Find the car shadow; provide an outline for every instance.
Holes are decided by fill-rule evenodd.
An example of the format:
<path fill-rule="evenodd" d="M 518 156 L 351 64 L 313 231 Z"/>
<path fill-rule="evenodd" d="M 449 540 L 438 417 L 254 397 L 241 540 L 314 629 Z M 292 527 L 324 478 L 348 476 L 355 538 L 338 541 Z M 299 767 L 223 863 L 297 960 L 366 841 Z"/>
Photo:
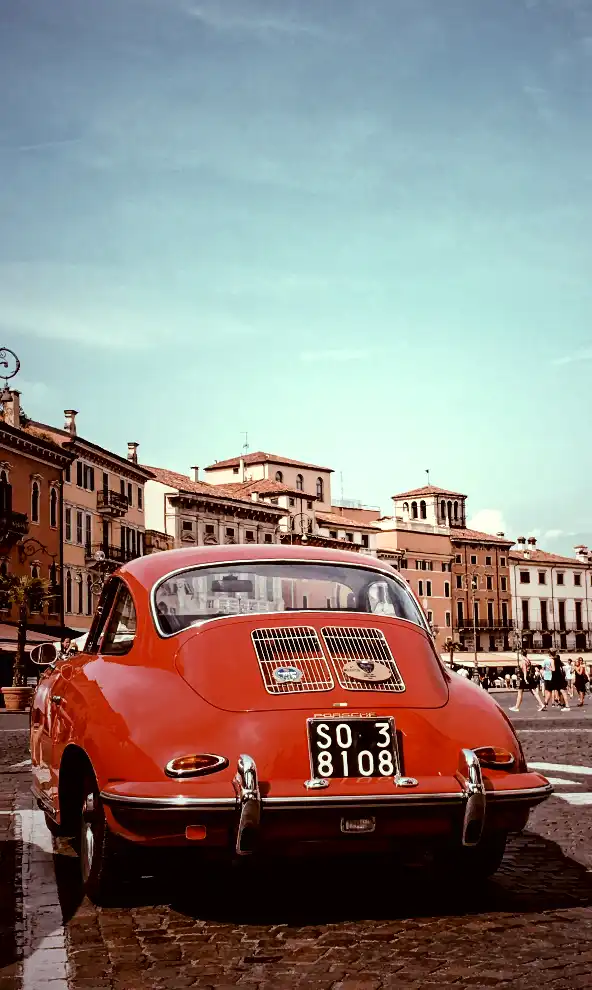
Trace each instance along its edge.
<path fill-rule="evenodd" d="M 187 917 L 224 923 L 310 925 L 359 920 L 392 920 L 400 918 L 495 913 L 539 912 L 592 905 L 592 876 L 583 865 L 563 854 L 559 845 L 528 831 L 510 841 L 501 867 L 494 877 L 479 886 L 472 886 L 468 876 L 456 875 L 451 881 L 438 880 L 429 870 L 399 866 L 380 859 L 355 859 L 263 860 L 245 859 L 235 866 L 216 869 L 166 855 L 153 875 L 121 885 L 117 903 L 124 908 L 165 904 Z"/>

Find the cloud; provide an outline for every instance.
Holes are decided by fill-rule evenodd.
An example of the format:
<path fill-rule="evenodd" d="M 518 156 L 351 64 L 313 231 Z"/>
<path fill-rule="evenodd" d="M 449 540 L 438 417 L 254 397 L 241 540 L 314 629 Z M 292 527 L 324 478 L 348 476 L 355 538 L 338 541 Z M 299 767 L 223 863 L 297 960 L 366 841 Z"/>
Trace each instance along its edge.
<path fill-rule="evenodd" d="M 218 31 L 247 33 L 260 36 L 304 36 L 322 38 L 329 38 L 328 32 L 319 25 L 301 20 L 296 17 L 282 16 L 276 12 L 269 14 L 262 8 L 252 4 L 247 7 L 217 0 L 215 3 L 189 3 L 184 5 L 184 12 L 189 16 L 196 19 L 209 28 Z"/>
<path fill-rule="evenodd" d="M 474 516 L 468 521 L 468 528 L 492 535 L 502 532 L 507 534 L 508 528 L 501 510 L 486 508 L 476 512 Z"/>
<path fill-rule="evenodd" d="M 347 362 L 367 359 L 370 356 L 371 352 L 367 350 L 358 350 L 336 349 L 332 350 L 304 351 L 300 353 L 299 357 L 301 361 L 309 363 L 318 363 Z"/>
<path fill-rule="evenodd" d="M 122 278 L 117 271 L 102 266 L 33 262 L 0 264 L 0 329 L 19 338 L 20 334 L 54 340 L 70 341 L 95 348 L 121 350 L 143 350 L 153 348 L 171 336 L 177 344 L 185 342 L 224 340 L 229 337 L 253 335 L 254 327 L 224 310 L 201 309 L 199 299 L 190 293 L 172 305 L 164 285 L 137 272 Z"/>
<path fill-rule="evenodd" d="M 23 379 L 19 376 L 14 379 L 14 382 L 9 383 L 9 387 L 12 386 L 21 393 L 21 404 L 26 407 L 27 400 L 40 401 L 46 399 L 52 390 L 46 382 L 40 381 L 32 381 Z"/>
<path fill-rule="evenodd" d="M 543 542 L 555 540 L 559 538 L 564 535 L 564 531 L 560 529 L 551 529 L 546 531 L 543 537 Z"/>
<path fill-rule="evenodd" d="M 562 366 L 582 361 L 587 361 L 592 360 L 592 349 L 588 349 L 563 356 L 555 359 L 550 363 L 554 366 Z"/>

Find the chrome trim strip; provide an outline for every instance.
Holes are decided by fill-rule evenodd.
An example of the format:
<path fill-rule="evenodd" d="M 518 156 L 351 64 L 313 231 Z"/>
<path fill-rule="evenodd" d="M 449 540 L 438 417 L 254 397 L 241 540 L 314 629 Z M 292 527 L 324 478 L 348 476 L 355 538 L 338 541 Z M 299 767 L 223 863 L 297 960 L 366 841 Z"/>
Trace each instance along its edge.
<path fill-rule="evenodd" d="M 454 792 L 441 792 L 429 794 L 418 793 L 367 795 L 309 795 L 261 798 L 261 807 L 273 810 L 284 808 L 306 808 L 338 806 L 356 804 L 360 806 L 390 804 L 394 806 L 460 804 L 467 799 L 465 793 L 459 790 Z M 100 792 L 101 799 L 108 803 L 134 805 L 147 810 L 236 810 L 237 802 L 234 797 L 210 798 L 188 798 L 184 797 L 162 798 L 136 797 Z M 551 785 L 508 791 L 486 791 L 486 801 L 492 800 L 496 803 L 525 801 L 529 803 L 546 799 L 554 792 Z"/>
<path fill-rule="evenodd" d="M 100 798 L 107 803 L 135 805 L 141 808 L 167 809 L 174 810 L 184 809 L 215 810 L 222 808 L 236 809 L 236 799 L 232 797 L 211 798 L 173 797 L 147 797 L 113 794 L 106 792 L 100 792 Z"/>
<path fill-rule="evenodd" d="M 227 565 L 231 567 L 244 564 L 273 563 L 303 563 L 363 569 L 393 579 L 410 596 L 417 610 L 417 622 L 399 616 L 393 617 L 400 621 L 406 622 L 423 631 L 432 639 L 432 635 L 423 614 L 423 610 L 409 585 L 392 568 L 371 566 L 366 563 L 356 563 L 348 561 L 340 562 L 334 560 L 312 559 L 308 557 L 279 557 L 255 558 L 250 557 L 235 560 L 218 562 L 218 566 Z M 157 616 L 155 598 L 156 592 L 162 583 L 174 577 L 194 570 L 217 567 L 216 563 L 211 561 L 207 563 L 187 565 L 186 567 L 176 568 L 157 579 L 150 592 L 150 609 L 155 629 L 159 638 L 166 639 L 179 635 L 193 626 L 167 634 L 160 629 Z M 293 615 L 302 614 L 310 616 L 315 609 L 295 610 L 288 613 L 248 613 L 248 615 L 277 615 L 286 614 Z M 247 615 L 230 615 L 202 620 L 206 622 L 214 622 L 230 618 L 245 618 Z M 371 615 L 375 613 L 358 613 L 362 615 Z M 343 615 L 343 611 L 334 613 Z"/>
<path fill-rule="evenodd" d="M 40 809 L 46 812 L 57 824 L 56 810 L 44 794 L 36 789 L 33 783 L 30 789 Z"/>

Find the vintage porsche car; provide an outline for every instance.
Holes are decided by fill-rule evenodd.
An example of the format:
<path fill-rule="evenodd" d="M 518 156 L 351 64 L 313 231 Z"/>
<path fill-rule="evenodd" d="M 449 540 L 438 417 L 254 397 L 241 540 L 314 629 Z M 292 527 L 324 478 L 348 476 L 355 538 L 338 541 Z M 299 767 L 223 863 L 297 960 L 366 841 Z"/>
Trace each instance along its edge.
<path fill-rule="evenodd" d="M 210 860 L 244 856 L 366 854 L 411 857 L 426 852 L 436 864 L 474 878 L 491 874 L 501 862 L 508 833 L 523 830 L 531 808 L 551 794 L 551 786 L 540 774 L 529 771 L 513 727 L 494 700 L 479 687 L 444 670 L 423 613 L 407 584 L 388 563 L 350 552 L 302 546 L 238 545 L 175 550 L 139 558 L 123 567 L 105 584 L 84 652 L 46 667 L 32 704 L 30 736 L 35 795 L 52 831 L 76 838 L 85 890 L 100 903 L 119 877 L 118 858 L 134 845 L 193 847 Z"/>

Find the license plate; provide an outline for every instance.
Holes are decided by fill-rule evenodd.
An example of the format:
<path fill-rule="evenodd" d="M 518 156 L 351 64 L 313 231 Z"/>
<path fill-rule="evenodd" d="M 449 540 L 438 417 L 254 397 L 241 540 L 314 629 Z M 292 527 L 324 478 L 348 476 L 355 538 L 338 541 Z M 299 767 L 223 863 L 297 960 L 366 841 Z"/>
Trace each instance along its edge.
<path fill-rule="evenodd" d="M 358 778 L 369 777 L 393 777 L 399 772 L 395 743 L 394 722 L 393 718 L 359 719 L 307 719 L 312 776 L 317 778 L 348 777 Z"/>

